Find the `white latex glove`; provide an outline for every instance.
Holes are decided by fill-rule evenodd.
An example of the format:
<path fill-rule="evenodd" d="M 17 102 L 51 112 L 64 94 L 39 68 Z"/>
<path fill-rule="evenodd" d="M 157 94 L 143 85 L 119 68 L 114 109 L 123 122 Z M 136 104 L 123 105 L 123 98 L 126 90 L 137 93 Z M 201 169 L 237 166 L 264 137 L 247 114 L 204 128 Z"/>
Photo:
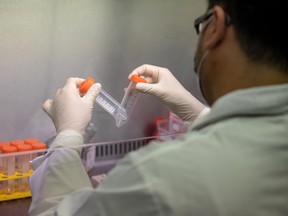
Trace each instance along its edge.
<path fill-rule="evenodd" d="M 69 78 L 63 88 L 58 90 L 56 94 L 54 99 L 48 99 L 43 105 L 43 110 L 49 115 L 53 122 L 55 126 L 57 133 L 59 133 L 65 130 L 73 130 L 83 135 L 86 128 L 91 119 L 93 108 L 94 102 L 96 98 L 101 90 L 101 85 L 98 83 L 94 84 L 83 97 L 80 96 L 79 91 L 79 85 L 85 80 L 80 78 Z"/>
<path fill-rule="evenodd" d="M 136 74 L 140 76 L 144 76 L 148 83 L 137 83 L 136 88 L 139 92 L 145 93 L 156 96 L 158 98 L 165 104 L 169 107 L 170 110 L 181 118 L 184 122 L 189 123 L 193 122 L 204 109 L 206 107 L 188 91 L 184 88 L 168 69 L 156 66 L 150 65 L 142 65 L 132 71 L 128 78 L 130 78 L 132 74 Z"/>

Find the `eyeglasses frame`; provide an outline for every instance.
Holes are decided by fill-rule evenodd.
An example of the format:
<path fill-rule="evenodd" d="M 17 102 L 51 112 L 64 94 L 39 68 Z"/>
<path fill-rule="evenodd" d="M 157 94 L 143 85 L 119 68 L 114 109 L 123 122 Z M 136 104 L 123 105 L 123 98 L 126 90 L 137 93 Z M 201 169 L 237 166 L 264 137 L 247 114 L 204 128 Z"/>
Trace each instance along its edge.
<path fill-rule="evenodd" d="M 201 31 L 200 26 L 203 22 L 204 22 L 208 20 L 213 14 L 213 9 L 208 10 L 207 12 L 195 19 L 194 23 L 194 27 L 196 31 L 196 32 L 198 36 Z M 227 14 L 225 14 L 225 25 L 227 25 L 231 24 L 231 17 Z"/>

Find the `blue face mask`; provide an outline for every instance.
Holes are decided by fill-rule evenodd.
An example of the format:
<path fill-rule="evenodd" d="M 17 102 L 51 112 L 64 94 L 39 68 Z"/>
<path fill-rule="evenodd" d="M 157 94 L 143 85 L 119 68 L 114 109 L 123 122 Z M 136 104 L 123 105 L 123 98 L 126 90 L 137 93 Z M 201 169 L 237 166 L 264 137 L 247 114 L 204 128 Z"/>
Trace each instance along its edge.
<path fill-rule="evenodd" d="M 194 58 L 194 63 L 195 67 L 194 68 L 194 72 L 195 72 L 198 85 L 199 90 L 203 96 L 202 89 L 200 80 L 200 76 L 203 66 L 203 65 L 208 55 L 210 50 L 206 50 L 202 56 L 197 67 L 195 64 L 195 60 Z"/>

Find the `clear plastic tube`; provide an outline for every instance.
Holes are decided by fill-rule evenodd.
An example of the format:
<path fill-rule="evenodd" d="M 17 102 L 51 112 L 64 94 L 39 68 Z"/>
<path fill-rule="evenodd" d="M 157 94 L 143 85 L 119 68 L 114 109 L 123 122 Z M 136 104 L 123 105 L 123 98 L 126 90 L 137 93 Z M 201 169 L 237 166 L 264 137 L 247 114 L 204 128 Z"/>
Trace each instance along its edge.
<path fill-rule="evenodd" d="M 106 92 L 102 89 L 98 95 L 96 99 L 96 102 L 105 110 L 111 115 L 115 118 L 116 121 L 122 120 L 126 120 L 127 118 L 127 114 L 124 108 L 112 97 Z M 79 88 L 79 92 L 82 94 L 86 94 L 89 88 L 94 84 L 94 80 L 92 77 L 88 77 L 85 81 L 83 81 Z"/>
<path fill-rule="evenodd" d="M 140 93 L 136 88 L 136 84 L 140 82 L 146 82 L 146 80 L 136 75 L 132 75 L 131 80 L 128 87 L 122 100 L 121 105 L 125 110 L 127 114 L 127 118 L 125 119 L 116 119 L 116 126 L 119 127 L 120 127 L 125 124 L 128 120 L 140 95 Z"/>
<path fill-rule="evenodd" d="M 19 155 L 17 158 L 17 165 L 18 163 L 17 169 L 18 173 L 23 174 L 29 172 L 30 166 L 30 162 L 29 164 L 31 156 L 30 154 L 22 154 L 24 155 Z"/>
<path fill-rule="evenodd" d="M 17 165 L 18 163 L 17 170 L 19 175 L 22 175 L 28 173 L 30 168 L 30 164 L 29 162 L 31 158 L 31 152 L 28 152 L 32 150 L 32 146 L 27 144 L 23 144 L 18 146 L 18 152 L 26 152 L 26 154 L 19 154 L 17 157 Z M 19 192 L 25 192 L 29 190 L 28 178 L 20 178 L 18 179 L 17 180 L 17 188 Z"/>
<path fill-rule="evenodd" d="M 16 157 L 14 156 L 8 156 L 5 158 L 3 158 L 3 175 L 5 176 L 9 176 L 14 175 L 16 162 Z"/>
<path fill-rule="evenodd" d="M 124 108 L 113 98 L 106 92 L 102 89 L 98 95 L 96 99 L 96 102 L 111 115 L 115 118 L 116 122 L 118 121 L 127 120 L 127 114 Z"/>
<path fill-rule="evenodd" d="M 0 155 L 3 154 L 2 149 L 4 146 L 8 146 L 11 144 L 8 142 L 0 142 Z M 4 158 L 0 157 L 0 176 L 3 172 L 3 159 Z"/>
<path fill-rule="evenodd" d="M 31 146 L 33 151 L 31 153 L 30 161 L 34 160 L 35 158 L 44 154 L 45 154 L 45 150 L 47 149 L 47 145 L 46 144 L 39 141 L 38 143 L 32 143 Z M 41 150 L 40 152 L 38 151 Z"/>
<path fill-rule="evenodd" d="M 13 153 L 17 152 L 17 148 L 13 146 L 5 146 L 4 148 L 3 146 L 2 152 L 8 156 L 4 157 L 2 162 L 3 164 L 3 176 L 10 176 L 14 175 L 15 171 L 16 161 L 16 156 L 12 154 L 13 155 L 9 155 L 9 153 Z M 6 194 L 10 194 L 14 193 L 15 189 L 15 180 L 7 180 L 6 182 L 5 180 L 3 187 L 5 195 Z"/>

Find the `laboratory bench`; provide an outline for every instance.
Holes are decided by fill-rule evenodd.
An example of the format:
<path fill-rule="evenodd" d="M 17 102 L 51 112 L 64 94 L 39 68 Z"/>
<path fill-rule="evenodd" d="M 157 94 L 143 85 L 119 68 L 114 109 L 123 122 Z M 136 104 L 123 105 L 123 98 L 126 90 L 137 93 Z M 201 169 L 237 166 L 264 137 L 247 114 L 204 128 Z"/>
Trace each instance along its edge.
<path fill-rule="evenodd" d="M 28 212 L 31 201 L 31 200 L 30 196 L 29 198 L 25 198 L 13 200 L 11 200 L 0 202 L 0 215 L 3 216 L 28 216 Z"/>

